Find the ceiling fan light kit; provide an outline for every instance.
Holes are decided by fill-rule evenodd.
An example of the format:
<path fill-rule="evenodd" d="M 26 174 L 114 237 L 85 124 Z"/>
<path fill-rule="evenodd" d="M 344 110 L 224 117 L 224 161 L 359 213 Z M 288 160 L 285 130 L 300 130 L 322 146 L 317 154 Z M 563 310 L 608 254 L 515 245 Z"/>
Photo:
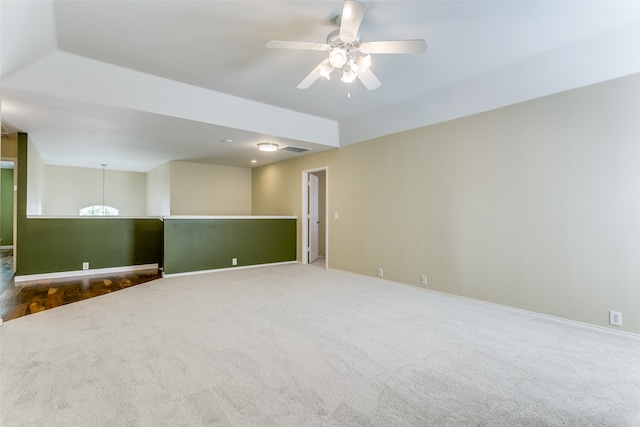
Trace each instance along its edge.
<path fill-rule="evenodd" d="M 296 88 L 303 89 L 310 87 L 318 78 L 323 77 L 328 81 L 334 69 L 342 69 L 341 81 L 345 83 L 352 83 L 357 77 L 368 91 L 376 89 L 382 84 L 370 69 L 372 61 L 371 54 L 417 54 L 424 53 L 427 46 L 425 40 L 413 40 L 379 41 L 361 43 L 358 34 L 366 7 L 364 3 L 357 1 L 345 0 L 342 12 L 335 20 L 339 27 L 328 35 L 326 44 L 272 40 L 266 43 L 266 48 L 275 48 L 330 51 L 328 57 L 319 64 Z"/>
<path fill-rule="evenodd" d="M 335 68 L 342 68 L 347 61 L 347 55 L 344 49 L 338 48 L 334 48 L 330 50 L 329 57 L 330 64 Z"/>
<path fill-rule="evenodd" d="M 334 69 L 334 67 L 328 62 L 324 62 L 323 60 L 323 62 L 319 67 L 320 72 L 321 76 L 325 78 L 326 80 L 330 80 L 330 78 L 331 74 Z"/>
<path fill-rule="evenodd" d="M 356 79 L 357 75 L 355 71 L 351 68 L 346 66 L 343 70 L 343 75 L 341 79 L 342 82 L 346 83 L 350 83 L 354 81 Z"/>

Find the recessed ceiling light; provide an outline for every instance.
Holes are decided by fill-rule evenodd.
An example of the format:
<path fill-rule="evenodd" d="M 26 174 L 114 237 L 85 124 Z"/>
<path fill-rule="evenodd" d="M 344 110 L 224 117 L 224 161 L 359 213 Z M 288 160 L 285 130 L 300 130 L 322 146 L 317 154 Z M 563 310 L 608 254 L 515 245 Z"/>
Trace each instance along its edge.
<path fill-rule="evenodd" d="M 261 142 L 263 143 L 258 143 L 258 146 L 260 151 L 273 152 L 278 150 L 278 144 L 273 143 L 269 142 Z"/>
<path fill-rule="evenodd" d="M 249 162 L 253 163 L 257 163 L 257 160 L 252 160 Z"/>
<path fill-rule="evenodd" d="M 227 143 L 231 143 L 234 141 L 231 139 L 224 139 L 220 142 L 224 143 L 229 144 Z"/>

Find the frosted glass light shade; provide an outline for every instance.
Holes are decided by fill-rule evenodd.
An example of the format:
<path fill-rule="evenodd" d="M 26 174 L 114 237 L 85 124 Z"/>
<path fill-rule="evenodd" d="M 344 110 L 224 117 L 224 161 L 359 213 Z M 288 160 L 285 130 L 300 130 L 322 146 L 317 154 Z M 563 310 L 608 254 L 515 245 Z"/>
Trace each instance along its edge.
<path fill-rule="evenodd" d="M 273 143 L 269 142 L 265 142 L 261 143 L 257 143 L 260 151 L 272 152 L 277 151 L 278 147 L 278 144 Z"/>

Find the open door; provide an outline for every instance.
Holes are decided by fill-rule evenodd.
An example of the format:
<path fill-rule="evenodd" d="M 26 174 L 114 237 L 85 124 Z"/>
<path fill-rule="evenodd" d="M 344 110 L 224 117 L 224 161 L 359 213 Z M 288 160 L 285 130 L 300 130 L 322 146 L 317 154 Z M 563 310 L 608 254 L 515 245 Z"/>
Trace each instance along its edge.
<path fill-rule="evenodd" d="M 309 255 L 308 262 L 312 263 L 318 259 L 319 255 L 319 248 L 318 244 L 319 234 L 319 200 L 318 202 L 319 194 L 319 180 L 317 176 L 313 174 L 309 174 L 309 210 L 308 219 L 309 241 Z"/>
<path fill-rule="evenodd" d="M 302 204 L 300 226 L 301 224 L 301 264 L 310 264 L 314 262 L 314 266 L 328 268 L 329 252 L 329 224 L 327 220 L 328 215 L 329 173 L 328 166 L 302 171 Z"/>

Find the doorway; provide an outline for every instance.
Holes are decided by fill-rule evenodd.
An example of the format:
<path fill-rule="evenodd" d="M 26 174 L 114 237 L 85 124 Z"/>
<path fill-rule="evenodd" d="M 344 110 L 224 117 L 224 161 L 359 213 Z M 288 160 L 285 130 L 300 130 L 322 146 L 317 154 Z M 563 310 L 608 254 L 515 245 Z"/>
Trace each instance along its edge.
<path fill-rule="evenodd" d="M 320 266 L 324 268 L 328 268 L 329 262 L 329 256 L 328 249 L 329 245 L 328 214 L 328 167 L 314 169 L 302 171 L 302 264 L 311 264 Z"/>
<path fill-rule="evenodd" d="M 3 160 L 0 161 L 0 169 L 1 173 L 0 180 L 0 249 L 13 249 L 15 237 L 14 235 L 15 223 L 15 185 L 16 181 L 15 176 L 15 162 L 12 160 Z"/>

